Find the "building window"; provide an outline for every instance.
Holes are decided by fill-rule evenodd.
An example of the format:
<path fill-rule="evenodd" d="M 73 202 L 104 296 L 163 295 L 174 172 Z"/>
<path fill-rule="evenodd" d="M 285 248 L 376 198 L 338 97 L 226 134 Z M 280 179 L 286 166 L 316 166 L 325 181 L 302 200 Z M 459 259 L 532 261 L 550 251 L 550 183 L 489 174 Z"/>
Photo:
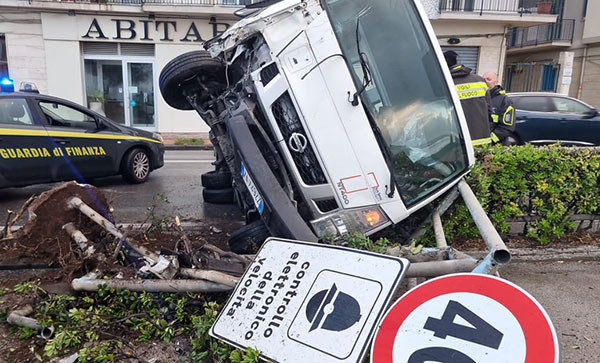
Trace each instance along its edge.
<path fill-rule="evenodd" d="M 82 47 L 87 105 L 90 109 L 104 115 L 115 122 L 129 126 L 156 129 L 155 112 L 154 71 L 155 49 L 153 44 L 90 42 L 83 42 Z"/>
<path fill-rule="evenodd" d="M 0 35 L 0 78 L 5 76 L 6 77 L 10 76 L 9 75 L 8 70 L 8 64 L 6 50 L 6 45 L 5 36 L 1 34 Z"/>

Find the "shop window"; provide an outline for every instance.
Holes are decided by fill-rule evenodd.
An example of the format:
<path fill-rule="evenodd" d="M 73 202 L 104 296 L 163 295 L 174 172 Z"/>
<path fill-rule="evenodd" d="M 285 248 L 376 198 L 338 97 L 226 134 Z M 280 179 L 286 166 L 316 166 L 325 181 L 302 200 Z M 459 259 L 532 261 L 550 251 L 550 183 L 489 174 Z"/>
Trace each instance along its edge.
<path fill-rule="evenodd" d="M 8 63 L 7 58 L 6 45 L 5 36 L 1 34 L 0 35 L 0 78 L 9 76 L 8 69 Z"/>

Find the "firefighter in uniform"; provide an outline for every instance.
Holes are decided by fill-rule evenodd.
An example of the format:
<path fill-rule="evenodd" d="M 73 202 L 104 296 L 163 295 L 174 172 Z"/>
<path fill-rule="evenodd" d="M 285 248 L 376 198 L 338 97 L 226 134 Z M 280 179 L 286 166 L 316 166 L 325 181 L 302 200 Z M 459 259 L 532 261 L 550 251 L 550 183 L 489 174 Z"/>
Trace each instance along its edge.
<path fill-rule="evenodd" d="M 449 67 L 466 119 L 473 146 L 477 146 L 491 143 L 490 119 L 489 106 L 489 97 L 487 94 L 488 87 L 483 78 L 475 74 L 472 74 L 470 68 L 456 63 L 458 55 L 455 51 L 445 51 L 444 56 Z"/>
<path fill-rule="evenodd" d="M 490 123 L 492 141 L 495 143 L 501 143 L 504 145 L 512 145 L 517 144 L 517 139 L 514 133 L 515 129 L 515 111 L 510 98 L 506 95 L 506 91 L 498 83 L 498 77 L 496 73 L 492 72 L 488 72 L 484 74 L 484 79 L 489 87 L 488 91 L 491 101 L 490 105 L 491 117 L 491 125 Z"/>

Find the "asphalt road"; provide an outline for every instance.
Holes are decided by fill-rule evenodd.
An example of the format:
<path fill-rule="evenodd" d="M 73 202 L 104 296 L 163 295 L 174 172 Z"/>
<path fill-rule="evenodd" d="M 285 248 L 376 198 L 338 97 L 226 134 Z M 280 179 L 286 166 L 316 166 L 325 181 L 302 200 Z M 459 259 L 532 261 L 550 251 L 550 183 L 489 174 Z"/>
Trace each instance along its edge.
<path fill-rule="evenodd" d="M 599 312 L 600 292 L 600 261 L 561 261 L 538 263 L 512 263 L 501 270 L 501 276 L 515 283 L 530 293 L 544 307 L 555 327 L 559 341 L 560 363 L 596 363 L 600 361 L 600 316 Z"/>
<path fill-rule="evenodd" d="M 166 151 L 165 158 L 165 165 L 161 168 L 152 172 L 149 179 L 146 183 L 134 185 L 126 183 L 120 176 L 94 179 L 89 182 L 105 191 L 114 209 L 115 220 L 119 223 L 136 223 L 145 221 L 147 217 L 147 208 L 156 204 L 156 215 L 172 216 L 178 215 L 184 219 L 189 219 L 193 220 L 204 219 L 232 218 L 241 219 L 241 214 L 236 205 L 225 205 L 205 204 L 202 199 L 202 190 L 200 175 L 213 169 L 211 163 L 214 159 L 212 151 L 191 151 Z M 33 194 L 39 194 L 51 188 L 57 184 L 41 184 L 27 187 L 0 189 L 0 221 L 4 222 L 7 214 L 7 209 L 16 210 Z M 158 196 L 165 196 L 169 203 L 165 203 Z"/>

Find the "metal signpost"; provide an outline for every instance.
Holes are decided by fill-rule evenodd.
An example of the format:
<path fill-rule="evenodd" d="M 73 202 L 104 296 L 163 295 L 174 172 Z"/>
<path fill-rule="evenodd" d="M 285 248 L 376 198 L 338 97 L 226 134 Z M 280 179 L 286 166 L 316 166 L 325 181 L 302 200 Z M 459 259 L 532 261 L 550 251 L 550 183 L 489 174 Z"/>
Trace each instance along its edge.
<path fill-rule="evenodd" d="M 436 362 L 469 363 L 481 362 L 492 363 L 508 362 L 515 363 L 559 363 L 559 352 L 557 335 L 548 315 L 540 304 L 524 290 L 510 282 L 494 276 L 475 274 L 455 274 L 432 279 L 420 285 L 403 295 L 390 309 L 378 328 L 371 352 L 371 361 L 378 363 L 413 363 Z"/>
<path fill-rule="evenodd" d="M 266 241 L 241 279 L 211 330 L 210 335 L 241 348 L 251 347 L 259 350 L 263 358 L 276 362 L 360 362 L 367 350 L 377 324 L 393 296 L 408 266 L 408 261 L 404 259 L 334 246 L 271 238 Z"/>

